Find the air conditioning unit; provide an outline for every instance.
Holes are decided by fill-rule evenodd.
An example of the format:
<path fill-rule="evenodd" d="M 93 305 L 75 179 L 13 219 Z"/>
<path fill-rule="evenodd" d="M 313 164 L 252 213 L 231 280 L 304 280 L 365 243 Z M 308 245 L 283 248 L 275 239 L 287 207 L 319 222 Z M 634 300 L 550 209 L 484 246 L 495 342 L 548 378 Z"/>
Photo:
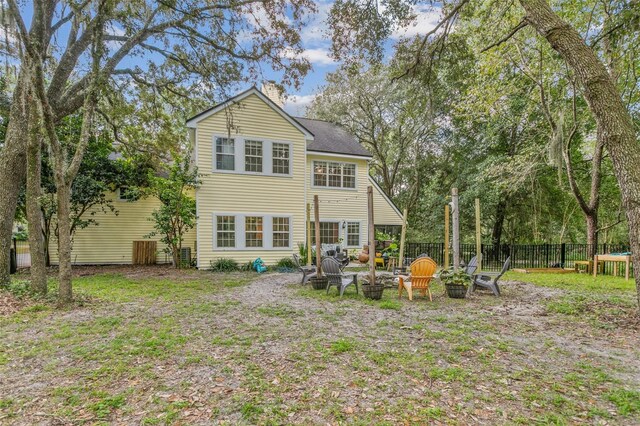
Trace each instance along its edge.
<path fill-rule="evenodd" d="M 191 265 L 191 248 L 189 247 L 182 247 L 180 253 L 180 259 L 181 267 L 190 267 Z"/>

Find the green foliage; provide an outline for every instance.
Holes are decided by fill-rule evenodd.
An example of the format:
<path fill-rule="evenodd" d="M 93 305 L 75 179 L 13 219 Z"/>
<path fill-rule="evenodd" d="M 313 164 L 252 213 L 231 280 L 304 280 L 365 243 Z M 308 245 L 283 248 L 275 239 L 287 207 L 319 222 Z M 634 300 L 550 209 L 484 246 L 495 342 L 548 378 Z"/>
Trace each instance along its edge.
<path fill-rule="evenodd" d="M 216 260 L 210 262 L 210 270 L 214 272 L 231 272 L 238 271 L 240 268 L 238 264 L 235 260 L 228 258 L 219 258 Z M 249 265 L 244 265 L 243 268 L 248 266 Z M 252 266 L 248 269 L 251 270 Z"/>
<path fill-rule="evenodd" d="M 625 416 L 640 412 L 640 392 L 634 390 L 616 389 L 607 394 L 607 398 L 616 405 L 619 413 Z"/>
<path fill-rule="evenodd" d="M 153 211 L 151 220 L 154 221 L 154 231 L 147 236 L 161 235 L 160 241 L 166 245 L 165 251 L 172 256 L 174 267 L 181 267 L 180 256 L 184 234 L 196 225 L 196 202 L 189 192 L 196 189 L 200 182 L 197 169 L 191 165 L 189 156 L 181 158 L 176 158 L 168 171 L 168 177 L 156 176 L 150 176 L 151 185 L 149 192 L 161 202 L 161 207 Z"/>
<path fill-rule="evenodd" d="M 440 278 L 443 284 L 460 284 L 466 287 L 471 284 L 471 277 L 462 270 L 458 270 L 457 272 L 453 272 L 450 268 L 450 270 L 443 270 L 440 275 Z"/>
<path fill-rule="evenodd" d="M 253 265 L 253 261 L 249 261 L 245 263 L 241 265 L 240 265 L 239 269 L 242 271 L 254 271 Z"/>
<path fill-rule="evenodd" d="M 297 268 L 295 263 L 291 257 L 285 257 L 281 259 L 276 263 L 276 267 L 281 271 L 287 271 L 287 272 L 296 270 L 296 268 Z"/>

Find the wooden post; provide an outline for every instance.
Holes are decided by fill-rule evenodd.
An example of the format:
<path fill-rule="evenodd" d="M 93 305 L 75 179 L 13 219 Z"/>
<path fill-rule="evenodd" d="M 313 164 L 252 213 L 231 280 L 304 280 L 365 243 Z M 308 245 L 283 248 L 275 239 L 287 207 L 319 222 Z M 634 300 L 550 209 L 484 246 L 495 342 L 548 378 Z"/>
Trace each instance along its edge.
<path fill-rule="evenodd" d="M 321 253 L 320 230 L 319 207 L 319 202 L 318 195 L 314 195 L 314 214 L 315 228 L 316 250 L 316 260 L 317 276 L 318 278 L 322 277 L 321 264 Z"/>
<path fill-rule="evenodd" d="M 457 272 L 460 264 L 460 246 L 459 223 L 459 209 L 458 188 L 452 188 L 452 212 L 453 218 L 452 222 L 453 228 L 452 232 L 453 234 L 453 266 L 454 272 Z"/>
<path fill-rule="evenodd" d="M 307 260 L 307 266 L 310 266 L 312 262 L 311 238 L 311 231 L 310 227 L 311 221 L 311 207 L 310 203 L 307 203 L 306 216 L 306 230 L 307 228 L 306 237 Z"/>
<path fill-rule="evenodd" d="M 481 235 L 481 231 L 480 208 L 480 202 L 479 198 L 475 198 L 476 230 L 476 245 L 477 267 L 477 272 L 481 271 L 482 267 L 482 254 Z"/>
<path fill-rule="evenodd" d="M 372 186 L 368 186 L 367 190 L 368 202 L 368 227 L 369 249 L 370 280 L 370 285 L 375 285 L 375 259 L 376 255 L 375 244 L 375 226 L 374 222 L 373 201 L 373 190 Z"/>
<path fill-rule="evenodd" d="M 449 204 L 445 204 L 445 224 L 444 247 L 444 268 L 446 271 L 449 267 L 449 251 L 450 239 L 449 241 L 450 233 L 450 208 Z"/>
<path fill-rule="evenodd" d="M 401 232 L 401 237 L 400 242 L 398 266 L 399 268 L 403 268 L 404 266 L 404 250 L 406 234 L 407 218 L 408 213 L 408 209 L 406 207 L 403 212 L 403 222 Z"/>

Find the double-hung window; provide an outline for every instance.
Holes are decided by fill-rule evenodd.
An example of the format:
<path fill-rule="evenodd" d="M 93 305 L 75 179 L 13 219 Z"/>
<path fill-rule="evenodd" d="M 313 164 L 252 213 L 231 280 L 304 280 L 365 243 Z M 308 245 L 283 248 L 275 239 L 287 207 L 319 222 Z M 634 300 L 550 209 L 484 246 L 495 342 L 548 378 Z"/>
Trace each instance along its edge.
<path fill-rule="evenodd" d="M 275 174 L 290 174 L 290 145 L 283 143 L 272 143 L 272 172 Z"/>
<path fill-rule="evenodd" d="M 216 216 L 216 235 L 217 247 L 224 248 L 234 248 L 236 245 L 235 220 L 235 216 Z"/>
<path fill-rule="evenodd" d="M 245 216 L 245 247 L 263 247 L 263 217 L 257 216 Z"/>
<path fill-rule="evenodd" d="M 347 222 L 347 230 L 346 234 L 347 246 L 351 247 L 355 247 L 360 246 L 360 222 Z"/>
<path fill-rule="evenodd" d="M 338 244 L 340 237 L 340 223 L 336 221 L 337 222 L 320 222 L 320 244 Z M 311 221 L 311 236 L 312 244 L 315 244 L 315 223 Z"/>
<path fill-rule="evenodd" d="M 356 165 L 352 163 L 331 162 L 323 161 L 313 161 L 313 184 L 317 187 L 341 188 L 354 189 L 356 186 Z"/>
<path fill-rule="evenodd" d="M 273 241 L 273 248 L 286 248 L 290 246 L 290 221 L 289 217 L 272 217 Z"/>
<path fill-rule="evenodd" d="M 216 155 L 216 170 L 224 170 L 231 171 L 235 170 L 235 143 L 234 139 L 224 138 L 216 138 L 216 145 L 215 149 Z"/>
<path fill-rule="evenodd" d="M 245 171 L 248 172 L 263 173 L 263 142 L 254 140 L 245 140 Z"/>

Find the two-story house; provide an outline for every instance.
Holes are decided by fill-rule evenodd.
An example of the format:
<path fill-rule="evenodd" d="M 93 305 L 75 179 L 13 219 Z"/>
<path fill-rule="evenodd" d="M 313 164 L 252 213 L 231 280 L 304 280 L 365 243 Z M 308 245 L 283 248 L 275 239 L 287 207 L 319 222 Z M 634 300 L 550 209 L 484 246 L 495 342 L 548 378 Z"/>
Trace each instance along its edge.
<path fill-rule="evenodd" d="M 319 196 L 319 206 L 321 242 L 334 243 L 341 242 L 341 247 L 358 248 L 367 243 L 367 186 L 374 187 L 374 218 L 377 225 L 402 225 L 401 214 L 370 176 L 368 163 L 371 156 L 352 135 L 340 127 L 327 122 L 291 116 L 284 111 L 277 97 L 266 95 L 256 88 L 252 88 L 195 116 L 187 121 L 195 154 L 194 159 L 200 173 L 202 182 L 195 192 L 198 219 L 196 228 L 187 235 L 183 246 L 192 248 L 199 268 L 208 268 L 212 260 L 227 256 L 242 263 L 260 257 L 268 264 L 298 251 L 297 245 L 306 241 L 306 211 L 308 202 L 313 205 L 314 194 Z M 100 225 L 77 231 L 74 239 L 73 262 L 80 264 L 131 263 L 132 241 L 144 239 L 154 225 L 148 220 L 158 201 L 151 198 L 131 202 L 120 198 L 119 191 L 113 195 L 119 215 L 107 214 L 96 218 Z M 169 257 L 159 251 L 157 262 L 169 261 Z"/>

